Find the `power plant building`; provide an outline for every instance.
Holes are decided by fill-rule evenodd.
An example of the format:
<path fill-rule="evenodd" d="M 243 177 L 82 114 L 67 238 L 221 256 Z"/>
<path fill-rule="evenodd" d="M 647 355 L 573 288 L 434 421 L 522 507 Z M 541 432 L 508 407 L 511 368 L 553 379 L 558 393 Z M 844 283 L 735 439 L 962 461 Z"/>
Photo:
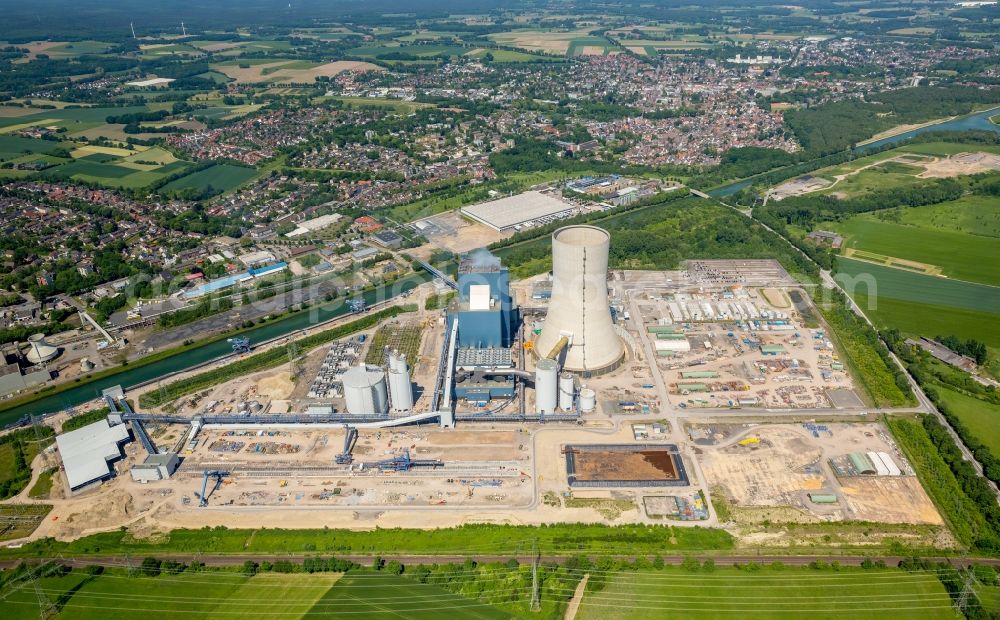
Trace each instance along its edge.
<path fill-rule="evenodd" d="M 42 385 L 51 379 L 50 371 L 40 366 L 32 366 L 28 364 L 17 347 L 13 345 L 0 350 L 0 396 L 4 396 Z"/>
<path fill-rule="evenodd" d="M 56 441 L 60 456 L 62 460 L 67 484 L 71 493 L 75 493 L 114 476 L 114 462 L 124 458 L 123 445 L 131 439 L 127 424 L 112 424 L 106 419 L 57 436 Z"/>
<path fill-rule="evenodd" d="M 460 348 L 508 348 L 512 345 L 516 330 L 517 317 L 509 287 L 509 273 L 498 258 L 486 251 L 478 251 L 464 257 L 460 263 L 458 274 L 459 295 L 454 313 L 459 323 L 458 342 Z"/>
<path fill-rule="evenodd" d="M 463 256 L 458 269 L 458 296 L 449 311 L 450 321 L 457 321 L 457 344 L 456 367 L 468 372 L 456 377 L 454 388 L 455 397 L 481 406 L 495 398 L 507 398 L 514 395 L 515 383 L 513 374 L 485 374 L 481 371 L 512 368 L 511 348 L 514 344 L 519 322 L 519 314 L 510 292 L 508 271 L 497 257 L 483 249 Z"/>

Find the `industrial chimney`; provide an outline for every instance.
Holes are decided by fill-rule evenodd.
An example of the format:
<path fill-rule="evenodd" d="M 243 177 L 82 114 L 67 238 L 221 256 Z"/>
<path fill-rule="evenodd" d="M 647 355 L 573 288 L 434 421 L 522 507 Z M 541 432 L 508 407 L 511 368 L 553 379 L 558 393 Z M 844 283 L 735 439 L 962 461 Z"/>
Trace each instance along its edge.
<path fill-rule="evenodd" d="M 546 356 L 565 347 L 564 370 L 594 374 L 613 370 L 623 358 L 624 346 L 614 328 L 611 316 L 607 285 L 607 273 L 610 237 L 608 231 L 592 226 L 568 226 L 556 230 L 552 235 L 553 281 L 551 300 L 542 331 L 535 345 L 535 350 L 539 356 Z"/>

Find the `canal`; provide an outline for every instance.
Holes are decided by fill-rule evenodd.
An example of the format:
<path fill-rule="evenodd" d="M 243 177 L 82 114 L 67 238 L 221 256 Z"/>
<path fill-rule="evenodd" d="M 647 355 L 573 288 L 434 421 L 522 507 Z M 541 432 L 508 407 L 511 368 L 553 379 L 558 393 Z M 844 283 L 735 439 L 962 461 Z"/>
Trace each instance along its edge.
<path fill-rule="evenodd" d="M 864 155 L 913 138 L 927 132 L 980 130 L 1000 133 L 1000 126 L 990 121 L 990 117 L 1000 114 L 1000 107 L 995 107 L 987 110 L 935 124 L 918 128 L 862 145 L 854 147 L 853 153 L 857 155 Z M 729 196 L 744 189 L 753 183 L 753 177 L 718 187 L 708 192 L 712 197 L 721 198 Z M 769 174 L 773 171 L 761 174 Z"/>
<path fill-rule="evenodd" d="M 231 344 L 222 339 L 217 341 L 188 348 L 176 354 L 137 368 L 122 367 L 121 371 L 97 380 L 48 396 L 41 396 L 33 401 L 0 413 L 0 427 L 8 425 L 27 415 L 43 415 L 53 413 L 83 404 L 100 396 L 101 390 L 120 384 L 125 388 L 142 384 L 204 363 L 231 353 Z M 318 304 L 279 320 L 240 333 L 248 338 L 255 344 L 284 336 L 349 313 L 345 298 L 330 303 Z M 387 300 L 407 292 L 431 278 L 422 271 L 396 281 L 387 289 L 375 289 L 364 294 L 366 304 L 370 305 Z"/>

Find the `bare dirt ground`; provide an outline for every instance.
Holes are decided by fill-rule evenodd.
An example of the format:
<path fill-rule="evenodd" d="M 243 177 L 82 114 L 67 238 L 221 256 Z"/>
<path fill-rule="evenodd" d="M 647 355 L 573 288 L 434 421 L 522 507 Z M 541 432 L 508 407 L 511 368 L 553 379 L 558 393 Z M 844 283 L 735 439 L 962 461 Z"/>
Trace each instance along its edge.
<path fill-rule="evenodd" d="M 851 509 L 861 521 L 909 523 L 914 522 L 938 525 L 943 524 L 943 520 L 915 477 L 874 477 L 870 478 L 853 478 L 841 484 L 841 488 Z"/>
<path fill-rule="evenodd" d="M 287 370 L 283 368 L 282 369 L 268 376 L 263 377 L 257 382 L 259 394 L 270 399 L 284 400 L 290 397 L 295 387 L 295 383 L 290 379 Z"/>
<path fill-rule="evenodd" d="M 29 53 L 26 59 L 27 61 L 34 60 L 38 57 L 38 54 L 43 53 L 51 49 L 65 44 L 67 42 L 59 41 L 37 41 L 24 44 L 18 44 L 17 47 L 29 49 Z"/>
<path fill-rule="evenodd" d="M 938 158 L 931 161 L 927 161 L 916 164 L 924 167 L 925 171 L 917 176 L 924 178 L 943 178 L 975 174 L 989 171 L 1000 170 L 1000 155 L 983 152 L 960 153 L 946 158 Z"/>
<path fill-rule="evenodd" d="M 428 238 L 431 245 L 458 253 L 466 252 L 483 247 L 495 242 L 509 237 L 514 233 L 501 233 L 482 224 L 471 222 L 465 219 L 456 211 L 450 211 L 428 218 L 424 221 L 431 225 L 423 232 Z"/>
<path fill-rule="evenodd" d="M 906 474 L 910 467 L 881 424 L 831 424 L 829 433 L 821 432 L 817 438 L 802 426 L 791 424 L 748 425 L 741 427 L 716 425 L 725 436 L 715 446 L 705 447 L 699 461 L 709 484 L 724 490 L 724 494 L 739 508 L 758 510 L 766 508 L 800 511 L 817 519 L 834 521 L 849 520 L 895 523 L 941 525 L 943 521 L 915 476 L 837 476 L 829 463 L 830 459 L 838 458 L 852 452 L 880 451 L 890 453 Z M 819 505 L 810 501 L 808 493 L 837 495 L 838 503 Z M 759 444 L 739 445 L 740 440 L 759 437 Z"/>
<path fill-rule="evenodd" d="M 295 61 L 278 61 L 273 63 L 254 65 L 247 68 L 242 68 L 237 65 L 216 65 L 212 68 L 233 78 L 239 83 L 289 82 L 300 83 L 313 83 L 316 77 L 332 77 L 347 71 L 361 72 L 368 71 L 383 71 L 381 67 L 370 63 L 358 61 L 337 61 L 325 64 L 309 69 L 285 69 L 279 68 Z M 272 72 L 264 73 L 268 69 L 277 69 Z"/>
<path fill-rule="evenodd" d="M 769 288 L 761 289 L 761 292 L 769 304 L 774 307 L 782 309 L 790 307 L 790 303 L 785 293 L 779 289 Z"/>

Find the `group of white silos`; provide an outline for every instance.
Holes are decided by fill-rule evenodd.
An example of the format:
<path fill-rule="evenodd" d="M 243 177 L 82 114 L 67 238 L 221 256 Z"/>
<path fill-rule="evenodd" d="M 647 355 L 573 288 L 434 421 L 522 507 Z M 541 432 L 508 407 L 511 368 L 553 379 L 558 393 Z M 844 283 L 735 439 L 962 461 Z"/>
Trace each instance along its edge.
<path fill-rule="evenodd" d="M 591 226 L 568 226 L 556 230 L 552 236 L 552 294 L 542 331 L 534 345 L 534 350 L 540 357 L 557 350 L 565 337 L 567 344 L 557 357 L 562 357 L 562 376 L 559 361 L 545 357 L 538 360 L 535 371 L 536 411 L 541 414 L 554 413 L 557 408 L 567 412 L 573 410 L 576 393 L 575 372 L 587 376 L 607 372 L 616 368 L 624 357 L 625 348 L 613 325 L 608 294 L 607 281 L 610 235 L 603 229 Z M 593 411 L 596 406 L 596 395 L 593 389 L 583 388 L 579 392 L 579 409 L 584 412 Z"/>
<path fill-rule="evenodd" d="M 342 384 L 347 412 L 353 415 L 384 415 L 389 411 L 390 405 L 393 410 L 399 412 L 412 410 L 413 404 L 413 394 L 409 369 L 404 355 L 393 350 L 389 355 L 388 372 L 379 367 L 362 363 L 345 371 L 342 377 Z"/>

